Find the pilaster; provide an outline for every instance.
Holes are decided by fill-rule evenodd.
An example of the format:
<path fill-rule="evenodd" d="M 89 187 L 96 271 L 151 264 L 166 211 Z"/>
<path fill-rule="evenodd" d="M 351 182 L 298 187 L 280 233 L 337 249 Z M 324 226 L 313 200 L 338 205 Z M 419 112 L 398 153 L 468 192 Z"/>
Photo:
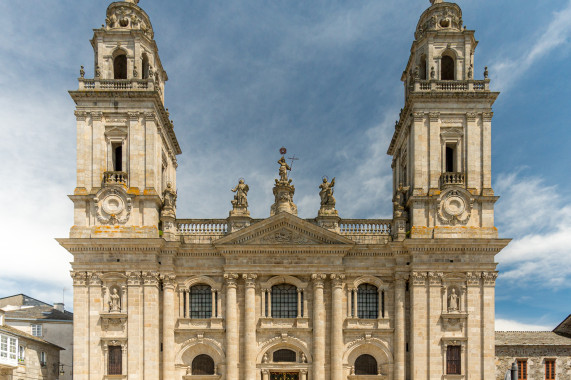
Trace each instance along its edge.
<path fill-rule="evenodd" d="M 483 292 L 482 299 L 483 304 L 482 313 L 482 336 L 483 340 L 482 345 L 483 369 L 483 379 L 493 378 L 495 374 L 495 291 L 495 283 L 498 273 L 496 272 L 482 272 L 483 285 L 482 292 Z"/>
<path fill-rule="evenodd" d="M 481 371 L 482 367 L 481 346 L 482 323 L 481 316 L 481 272 L 468 272 L 466 275 L 468 314 L 467 325 L 467 335 L 466 370 L 467 380 L 481 380 L 483 375 Z"/>
<path fill-rule="evenodd" d="M 74 330 L 83 334 L 75 333 L 73 337 L 73 355 L 75 359 L 74 368 L 74 378 L 78 380 L 89 380 L 89 342 L 85 337 L 89 332 L 89 302 L 87 282 L 87 276 L 85 272 L 78 272 L 72 271 L 71 276 L 73 280 L 74 298 L 73 304 L 74 306 Z"/>
<path fill-rule="evenodd" d="M 142 272 L 144 300 L 144 327 L 143 331 L 144 337 L 144 380 L 158 379 L 160 375 L 159 369 L 160 355 L 159 351 L 160 347 L 159 330 L 159 277 L 157 272 L 152 271 Z"/>
<path fill-rule="evenodd" d="M 128 375 L 128 380 L 138 380 L 143 379 L 144 363 L 144 346 L 143 329 L 144 325 L 143 316 L 143 294 L 141 286 L 141 272 L 126 272 L 127 280 L 127 309 L 128 317 L 127 322 L 128 324 L 127 333 L 129 345 L 128 346 L 128 366 L 129 370 Z"/>
<path fill-rule="evenodd" d="M 433 194 L 439 191 L 439 184 L 441 172 L 440 157 L 441 144 L 440 139 L 440 112 L 429 112 L 429 142 L 428 140 L 429 147 L 428 165 L 429 169 L 429 193 Z M 418 160 L 415 164 L 419 164 Z"/>
<path fill-rule="evenodd" d="M 493 192 L 491 182 L 491 175 L 492 171 L 491 162 L 491 149 L 492 144 L 491 139 L 491 124 L 493 113 L 491 112 L 485 112 L 482 116 L 482 142 L 483 146 L 482 161 L 482 195 L 487 196 L 493 196 Z"/>
<path fill-rule="evenodd" d="M 470 112 L 466 114 L 467 131 L 466 135 L 466 182 L 467 188 L 474 196 L 477 189 L 481 189 L 482 167 L 482 159 L 481 155 L 482 149 L 481 130 L 478 121 L 478 114 Z"/>
<path fill-rule="evenodd" d="M 411 310 L 410 314 L 411 334 L 410 338 L 411 342 L 410 348 L 411 366 L 411 378 L 417 380 L 427 379 L 428 374 L 427 370 L 427 359 L 428 353 L 427 348 L 428 344 L 427 313 L 427 290 L 426 286 L 427 272 L 413 272 L 411 275 Z"/>
<path fill-rule="evenodd" d="M 93 272 L 87 272 L 87 278 L 89 289 L 89 323 L 87 336 L 89 337 L 89 379 L 98 379 L 104 374 L 106 369 L 103 368 L 103 353 L 101 343 L 101 329 L 99 325 L 100 314 L 103 309 L 102 300 L 101 273 Z"/>
<path fill-rule="evenodd" d="M 441 352 L 440 343 L 442 335 L 439 322 L 442 308 L 441 301 L 442 303 L 441 290 L 443 273 L 439 272 L 428 272 L 428 296 L 427 300 L 428 318 L 428 340 L 429 344 L 428 353 L 428 367 L 429 379 L 441 379 Z"/>

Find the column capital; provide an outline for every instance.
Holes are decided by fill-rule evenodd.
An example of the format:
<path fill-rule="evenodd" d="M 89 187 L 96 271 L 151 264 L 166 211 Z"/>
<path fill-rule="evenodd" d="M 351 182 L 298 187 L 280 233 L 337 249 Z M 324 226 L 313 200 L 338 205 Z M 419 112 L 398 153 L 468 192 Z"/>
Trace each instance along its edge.
<path fill-rule="evenodd" d="M 429 285 L 432 286 L 440 286 L 442 283 L 443 273 L 441 272 L 428 272 Z"/>
<path fill-rule="evenodd" d="M 176 275 L 173 273 L 165 273 L 160 275 L 160 277 L 163 283 L 163 289 L 165 289 L 174 290 L 176 285 Z"/>
<path fill-rule="evenodd" d="M 103 113 L 100 111 L 95 111 L 91 113 L 93 121 L 101 121 L 103 117 Z"/>
<path fill-rule="evenodd" d="M 244 279 L 246 286 L 247 287 L 252 288 L 250 287 L 255 287 L 256 283 L 257 274 L 247 273 L 249 274 L 243 274 L 242 277 Z"/>
<path fill-rule="evenodd" d="M 76 117 L 77 121 L 85 121 L 89 115 L 87 112 L 83 111 L 75 111 L 74 114 Z"/>
<path fill-rule="evenodd" d="M 415 122 L 419 122 L 424 120 L 424 112 L 413 112 L 412 115 L 414 119 Z"/>
<path fill-rule="evenodd" d="M 344 286 L 343 285 L 343 282 L 345 278 L 345 275 L 343 274 L 332 274 L 331 273 L 330 278 L 332 282 L 332 287 L 336 287 L 335 288 Z"/>
<path fill-rule="evenodd" d="M 484 112 L 482 115 L 484 123 L 485 122 L 491 122 L 493 117 L 493 112 Z"/>
<path fill-rule="evenodd" d="M 159 273 L 155 271 L 145 271 L 141 273 L 141 277 L 145 286 L 158 286 L 160 277 L 159 278 Z"/>
<path fill-rule="evenodd" d="M 467 272 L 466 275 L 466 282 L 468 286 L 478 286 L 480 283 L 481 273 L 479 272 Z"/>
<path fill-rule="evenodd" d="M 312 274 L 311 278 L 315 287 L 323 287 L 324 281 L 326 279 L 326 275 L 324 274 Z"/>
<path fill-rule="evenodd" d="M 478 116 L 477 113 L 471 112 L 470 112 L 466 114 L 466 117 L 467 121 L 472 122 L 474 122 Z"/>
<path fill-rule="evenodd" d="M 430 121 L 433 122 L 437 122 L 440 118 L 440 112 L 430 112 L 429 115 Z"/>
<path fill-rule="evenodd" d="M 495 282 L 498 276 L 498 273 L 496 272 L 482 272 L 482 277 L 484 286 L 494 286 L 495 284 Z"/>
<path fill-rule="evenodd" d="M 102 285 L 102 281 L 101 279 L 102 273 L 98 272 L 86 272 L 86 276 L 90 286 L 100 286 Z"/>
<path fill-rule="evenodd" d="M 139 272 L 133 272 L 127 271 L 129 272 L 126 272 L 128 286 L 137 286 L 141 284 L 141 273 Z"/>
<path fill-rule="evenodd" d="M 426 284 L 427 274 L 426 272 L 412 272 L 411 277 L 412 281 L 412 285 L 417 286 L 421 286 Z"/>
<path fill-rule="evenodd" d="M 395 273 L 395 283 L 404 285 L 404 284 L 409 278 L 409 273 L 407 272 L 399 272 Z"/>
<path fill-rule="evenodd" d="M 87 274 L 84 272 L 82 272 L 70 271 L 70 276 L 72 277 L 74 286 L 86 286 L 87 280 Z"/>
<path fill-rule="evenodd" d="M 236 288 L 237 284 L 238 274 L 234 273 L 225 273 L 224 276 L 224 278 L 226 282 L 227 287 L 231 287 Z"/>

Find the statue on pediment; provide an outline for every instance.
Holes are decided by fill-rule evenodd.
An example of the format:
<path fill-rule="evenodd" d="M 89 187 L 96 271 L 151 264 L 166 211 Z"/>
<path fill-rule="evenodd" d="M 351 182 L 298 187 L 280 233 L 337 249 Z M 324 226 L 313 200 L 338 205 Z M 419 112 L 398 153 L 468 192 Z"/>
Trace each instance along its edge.
<path fill-rule="evenodd" d="M 231 202 L 234 207 L 235 208 L 240 207 L 244 207 L 244 208 L 248 207 L 247 196 L 247 194 L 249 190 L 249 186 L 245 183 L 244 179 L 240 179 L 239 182 L 234 189 L 231 189 L 231 191 L 236 193 L 234 197 L 234 200 L 232 201 Z"/>
<path fill-rule="evenodd" d="M 319 187 L 321 189 L 319 194 L 321 199 L 321 206 L 335 206 L 336 201 L 333 195 L 335 183 L 335 179 L 334 177 L 330 183 L 325 176 L 322 183 Z"/>
<path fill-rule="evenodd" d="M 288 182 L 288 177 L 287 172 L 291 170 L 291 168 L 287 163 L 284 156 L 283 156 L 278 160 L 278 164 L 280 164 L 279 172 L 280 180 L 284 182 Z"/>

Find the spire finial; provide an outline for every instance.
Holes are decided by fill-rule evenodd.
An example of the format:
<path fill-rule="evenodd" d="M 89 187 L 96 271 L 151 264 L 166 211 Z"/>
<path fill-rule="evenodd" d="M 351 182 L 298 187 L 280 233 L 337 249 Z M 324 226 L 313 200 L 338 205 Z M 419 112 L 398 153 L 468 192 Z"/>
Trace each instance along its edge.
<path fill-rule="evenodd" d="M 124 0 L 125 2 L 132 3 L 136 5 L 139 3 L 139 0 Z"/>
<path fill-rule="evenodd" d="M 438 3 L 442 3 L 442 0 L 430 0 L 431 5 L 438 4 Z"/>

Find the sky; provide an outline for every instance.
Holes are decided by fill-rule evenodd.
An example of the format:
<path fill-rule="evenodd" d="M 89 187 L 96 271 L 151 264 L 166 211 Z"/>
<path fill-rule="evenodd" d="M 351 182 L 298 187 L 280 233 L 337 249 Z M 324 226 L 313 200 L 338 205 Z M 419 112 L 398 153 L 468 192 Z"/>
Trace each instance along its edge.
<path fill-rule="evenodd" d="M 289 155 L 298 157 L 290 175 L 296 187 L 295 201 L 301 218 L 315 217 L 319 208 L 318 187 L 323 176 L 336 177 L 337 210 L 343 218 L 391 218 L 391 159 L 386 153 L 404 97 L 400 76 L 406 65 L 418 18 L 429 5 L 428 0 L 292 1 L 141 0 L 140 5 L 151 17 L 161 58 L 169 77 L 165 98 L 183 153 L 178 158 L 178 218 L 225 218 L 231 208 L 232 188 L 242 176 L 251 188 L 248 198 L 252 218 L 267 218 L 273 201 L 272 185 L 278 169 L 279 147 L 286 146 Z M 571 312 L 571 163 L 569 149 L 571 142 L 571 0 L 460 0 L 465 26 L 476 31 L 475 79 L 482 79 L 484 66 L 489 66 L 492 90 L 502 92 L 494 106 L 492 152 L 494 191 L 501 197 L 496 206 L 496 223 L 501 237 L 514 239 L 496 258 L 500 272 L 496 287 L 496 330 L 551 330 Z M 109 0 L 33 0 L 0 2 L 0 149 L 3 206 L 0 221 L 0 297 L 23 293 L 50 303 L 64 301 L 71 308 L 72 282 L 69 275 L 71 255 L 54 240 L 68 236 L 73 220 L 72 202 L 67 198 L 74 188 L 76 147 L 74 104 L 66 91 L 76 89 L 80 65 L 85 65 L 86 77 L 93 77 L 92 29 L 103 25 Z"/>

